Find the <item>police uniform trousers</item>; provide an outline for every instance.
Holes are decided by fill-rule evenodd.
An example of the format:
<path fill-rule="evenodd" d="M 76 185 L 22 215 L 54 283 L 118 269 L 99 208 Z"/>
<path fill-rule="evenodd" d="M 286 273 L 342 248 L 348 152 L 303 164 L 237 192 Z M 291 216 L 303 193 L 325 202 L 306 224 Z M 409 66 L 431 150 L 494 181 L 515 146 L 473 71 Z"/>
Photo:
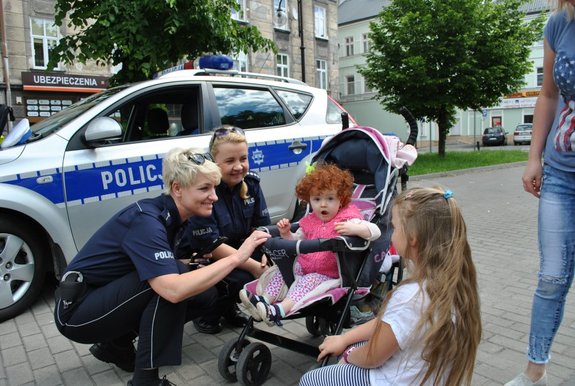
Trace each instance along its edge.
<path fill-rule="evenodd" d="M 138 336 L 136 360 L 136 368 L 156 368 L 164 366 L 181 364 L 181 355 L 184 323 L 210 312 L 217 306 L 218 290 L 213 287 L 185 301 L 175 304 L 164 299 L 155 293 L 146 281 L 140 281 L 138 274 L 134 271 L 101 287 L 88 287 L 81 299 L 65 308 L 61 299 L 56 298 L 55 316 L 56 326 L 61 333 L 72 341 L 90 344 L 102 342 L 125 342 Z M 182 272 L 188 271 L 183 264 L 179 265 Z"/>
<path fill-rule="evenodd" d="M 224 316 L 226 313 L 235 310 L 234 303 L 240 303 L 239 294 L 240 290 L 243 289 L 244 285 L 254 280 L 254 277 L 249 272 L 239 268 L 235 268 L 223 279 L 215 285 L 218 291 L 218 306 L 209 310 L 203 315 L 202 319 L 214 323 L 219 321 L 220 317 Z"/>

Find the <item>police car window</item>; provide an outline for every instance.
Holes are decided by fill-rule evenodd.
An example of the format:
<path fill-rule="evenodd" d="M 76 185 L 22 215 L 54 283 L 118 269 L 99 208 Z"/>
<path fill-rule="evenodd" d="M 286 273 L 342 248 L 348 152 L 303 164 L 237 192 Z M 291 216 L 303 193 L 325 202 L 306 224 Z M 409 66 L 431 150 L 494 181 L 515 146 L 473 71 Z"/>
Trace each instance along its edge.
<path fill-rule="evenodd" d="M 342 122 L 341 119 L 341 114 L 345 111 L 339 106 L 330 98 L 328 98 L 328 103 L 326 117 L 326 122 L 330 124 L 338 124 Z"/>
<path fill-rule="evenodd" d="M 123 131 L 123 142 L 131 142 L 143 140 L 152 140 L 187 135 L 199 134 L 200 122 L 199 106 L 197 102 L 200 96 L 198 87 L 189 87 L 164 90 L 151 94 L 147 94 L 132 99 L 105 115 L 116 120 L 120 123 Z M 194 104 L 189 103 L 196 100 Z"/>
<path fill-rule="evenodd" d="M 312 99 L 313 99 L 311 95 L 307 94 L 284 90 L 276 90 L 277 94 L 279 95 L 290 111 L 295 118 L 298 119 L 302 117 L 308 108 L 311 104 Z"/>
<path fill-rule="evenodd" d="M 237 88 L 233 88 L 214 86 L 214 92 L 218 109 L 220 116 L 221 123 L 237 126 L 245 129 L 254 128 L 267 127 L 286 124 L 286 120 L 282 106 L 277 101 L 269 90 Z"/>

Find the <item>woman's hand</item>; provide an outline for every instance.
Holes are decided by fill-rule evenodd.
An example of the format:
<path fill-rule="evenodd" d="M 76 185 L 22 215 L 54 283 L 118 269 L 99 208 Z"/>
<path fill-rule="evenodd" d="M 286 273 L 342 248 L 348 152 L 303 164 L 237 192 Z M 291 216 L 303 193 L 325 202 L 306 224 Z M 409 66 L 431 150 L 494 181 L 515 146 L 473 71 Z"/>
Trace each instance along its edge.
<path fill-rule="evenodd" d="M 247 238 L 244 241 L 237 251 L 238 256 L 240 260 L 239 264 L 242 264 L 248 261 L 256 248 L 262 245 L 271 235 L 265 232 L 256 230 Z"/>
<path fill-rule="evenodd" d="M 529 160 L 523 174 L 522 179 L 524 190 L 538 198 L 540 197 L 540 193 L 542 174 L 543 174 L 542 169 L 541 160 Z"/>
<path fill-rule="evenodd" d="M 333 336 L 327 336 L 324 340 L 319 346 L 320 353 L 317 359 L 318 362 L 327 356 L 340 356 L 347 347 L 347 345 L 342 335 L 335 335 Z"/>

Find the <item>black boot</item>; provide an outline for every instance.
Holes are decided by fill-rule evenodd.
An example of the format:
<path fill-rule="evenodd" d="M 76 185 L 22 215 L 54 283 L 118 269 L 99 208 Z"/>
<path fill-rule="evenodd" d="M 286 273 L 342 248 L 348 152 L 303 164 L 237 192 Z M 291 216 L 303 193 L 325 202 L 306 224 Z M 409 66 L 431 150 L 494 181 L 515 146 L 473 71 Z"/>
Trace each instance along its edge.
<path fill-rule="evenodd" d="M 99 360 L 107 363 L 111 363 L 123 370 L 129 372 L 133 372 L 135 365 L 135 358 L 136 352 L 132 343 L 130 342 L 124 345 L 120 345 L 114 342 L 107 342 L 105 343 L 97 343 L 91 346 L 89 349 L 93 356 Z"/>
<path fill-rule="evenodd" d="M 198 332 L 206 334 L 215 334 L 221 332 L 223 328 L 219 321 L 209 320 L 202 317 L 193 320 L 193 322 L 195 327 Z"/>
<path fill-rule="evenodd" d="M 236 327 L 243 327 L 247 324 L 248 320 L 245 314 L 240 311 L 236 303 L 234 302 L 228 306 L 224 312 L 223 317 L 227 323 L 231 326 Z"/>

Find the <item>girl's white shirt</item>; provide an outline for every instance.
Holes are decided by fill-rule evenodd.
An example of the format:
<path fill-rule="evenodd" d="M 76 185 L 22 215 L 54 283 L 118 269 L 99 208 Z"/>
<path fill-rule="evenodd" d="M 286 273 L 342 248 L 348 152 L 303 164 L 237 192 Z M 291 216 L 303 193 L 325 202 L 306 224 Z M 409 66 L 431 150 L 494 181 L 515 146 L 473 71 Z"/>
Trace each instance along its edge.
<path fill-rule="evenodd" d="M 385 323 L 389 324 L 399 345 L 399 350 L 381 366 L 370 371 L 370 385 L 419 385 L 421 379 L 425 373 L 426 363 L 421 357 L 423 346 L 423 336 L 425 332 L 425 327 L 416 334 L 415 330 L 425 309 L 429 303 L 429 299 L 425 290 L 419 283 L 408 283 L 398 287 L 393 294 L 381 319 Z M 426 384 L 432 385 L 434 379 L 430 379 Z"/>

